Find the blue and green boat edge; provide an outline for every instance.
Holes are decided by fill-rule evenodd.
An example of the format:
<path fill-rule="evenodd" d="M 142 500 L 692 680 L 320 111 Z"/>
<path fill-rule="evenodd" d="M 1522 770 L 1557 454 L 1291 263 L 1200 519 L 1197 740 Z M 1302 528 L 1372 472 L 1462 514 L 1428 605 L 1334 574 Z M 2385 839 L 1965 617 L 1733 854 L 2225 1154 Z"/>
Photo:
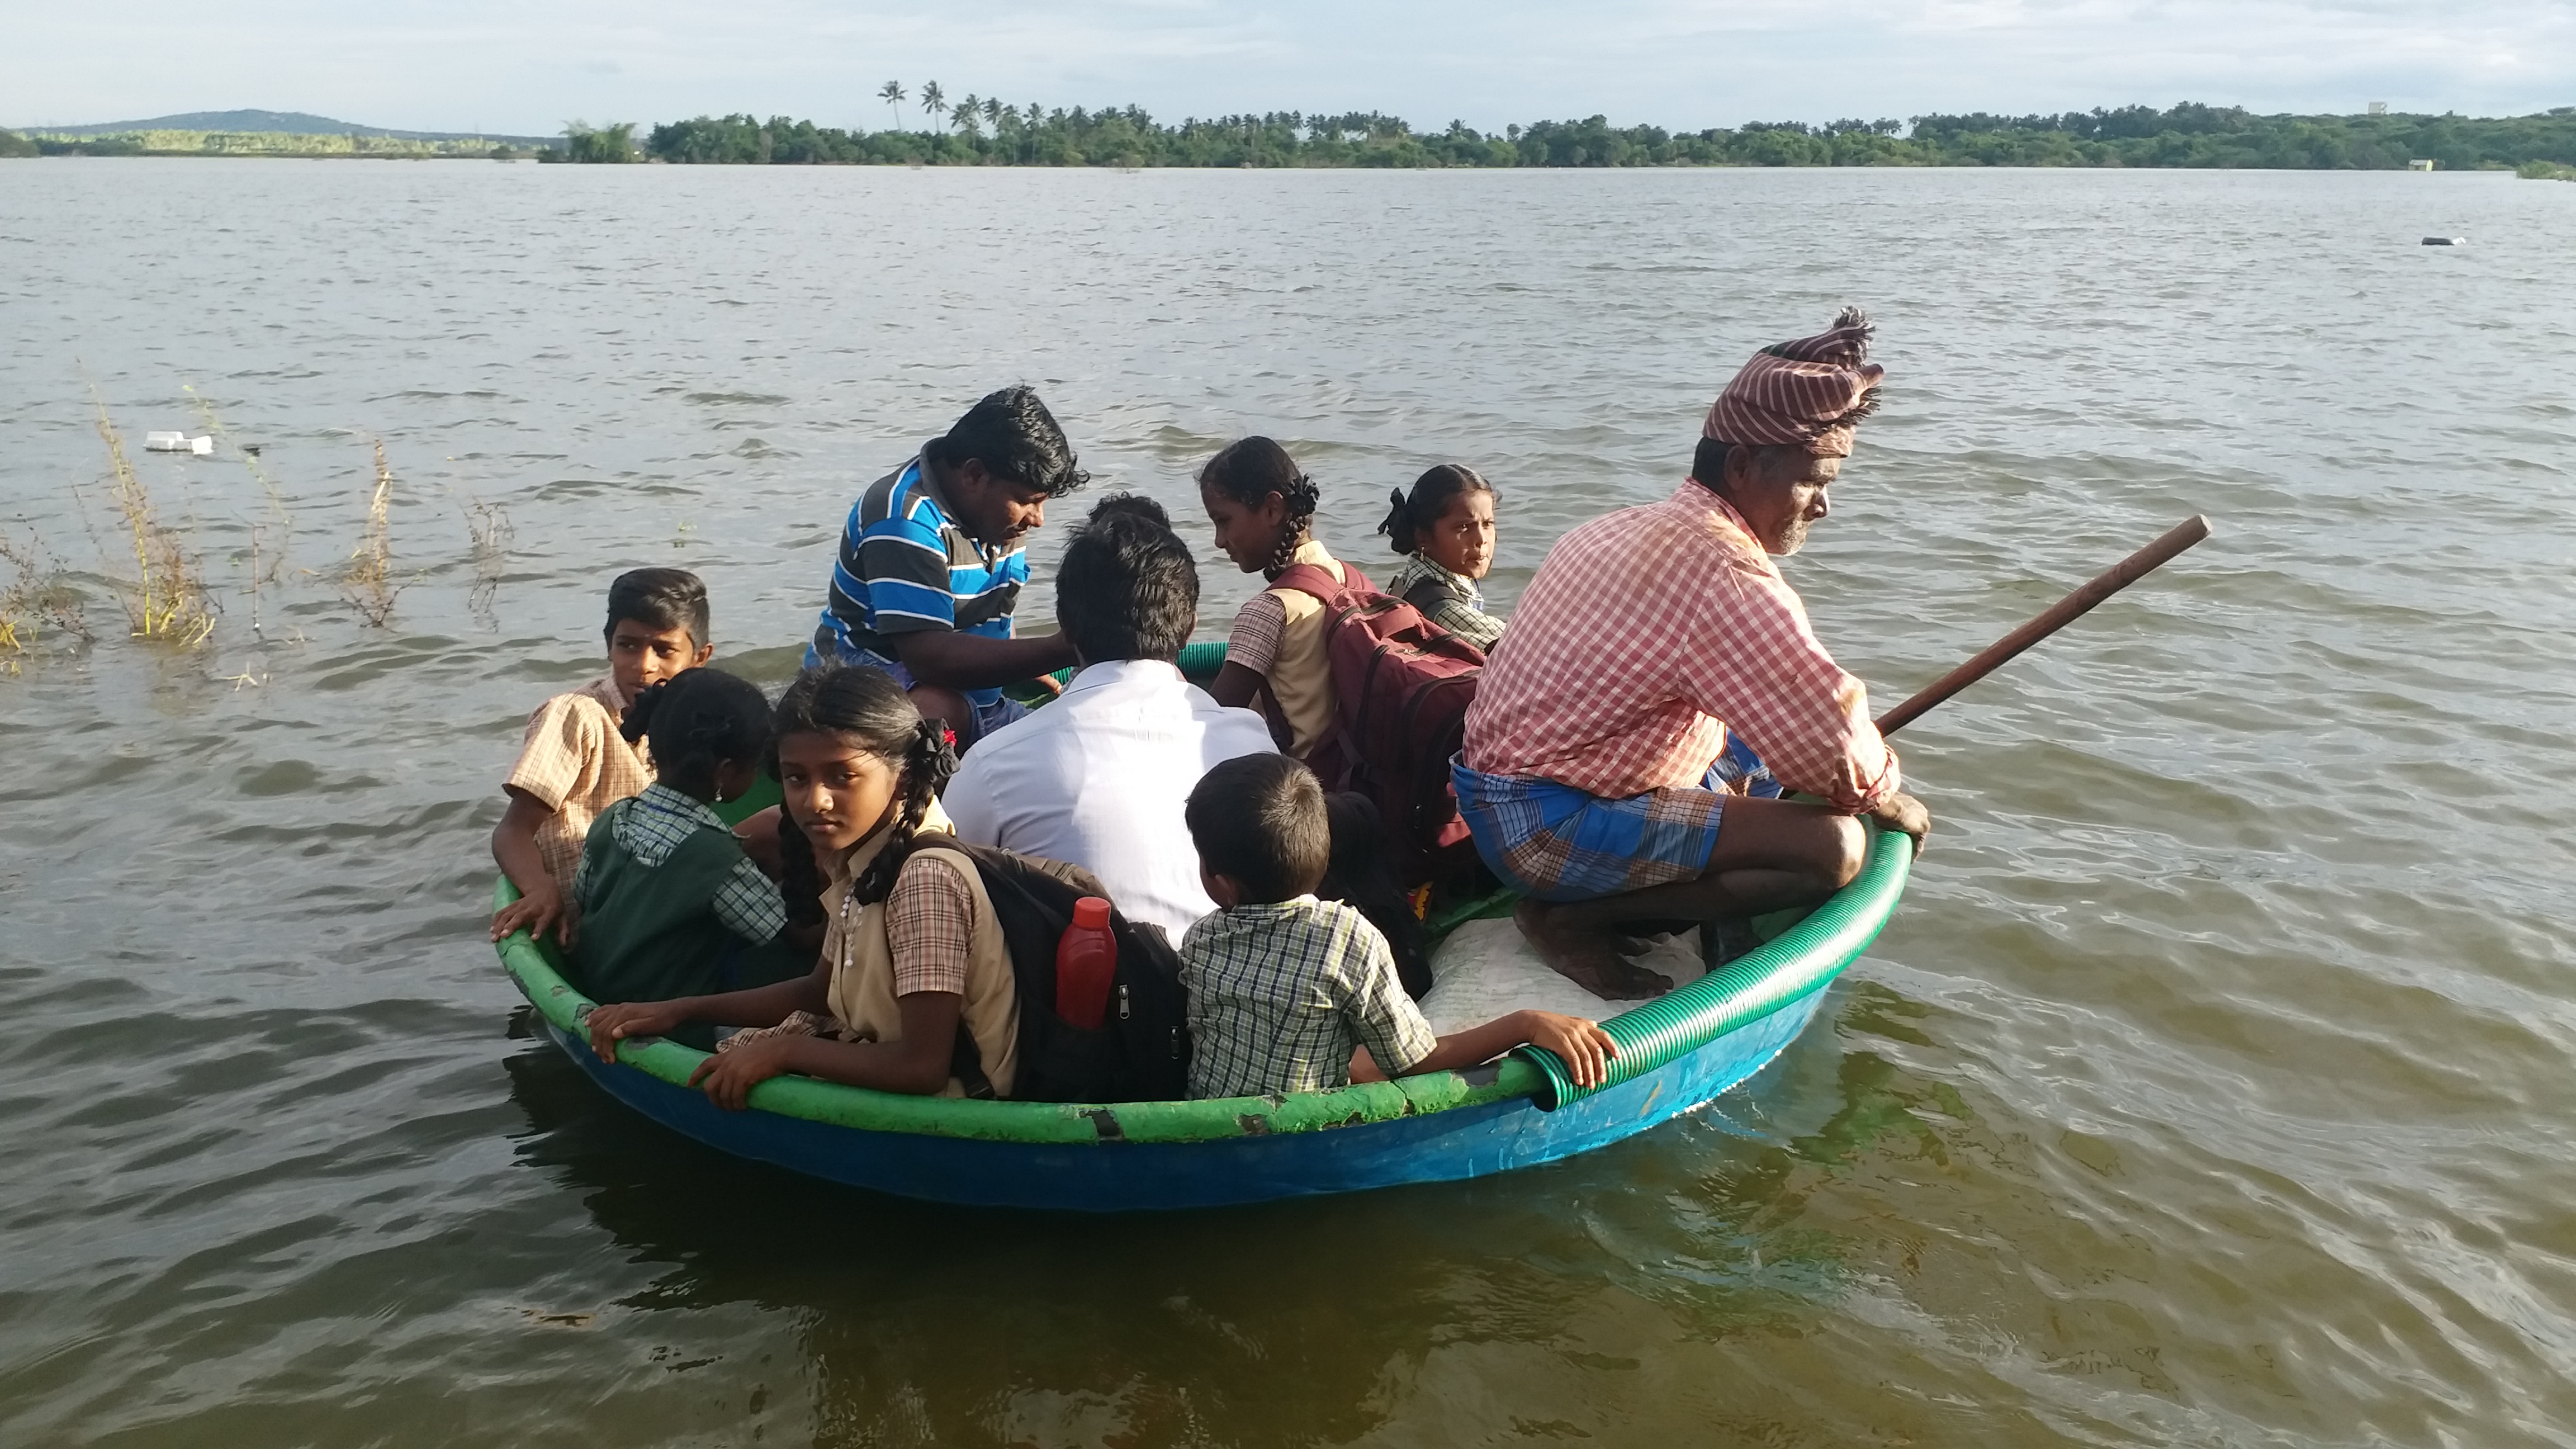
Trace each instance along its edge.
<path fill-rule="evenodd" d="M 1201 1101 L 1063 1104 L 911 1097 L 790 1076 L 760 1084 L 743 1113 L 722 1111 L 685 1083 L 706 1055 L 665 1039 L 621 1042 L 615 1066 L 599 1061 L 581 1024 L 593 1004 L 564 980 L 552 946 L 518 932 L 497 944 L 501 961 L 565 1052 L 609 1092 L 662 1123 L 721 1150 L 848 1185 L 955 1203 L 1097 1212 L 1199 1207 L 1486 1175 L 1586 1152 L 1692 1109 L 1756 1073 L 1807 1025 L 1829 984 L 1867 949 L 1894 911 L 1911 870 L 1911 842 L 1873 827 L 1866 861 L 1855 881 L 1755 950 L 1690 984 L 1602 1022 L 1621 1050 L 1601 1087 L 1577 1089 L 1552 1054 L 1528 1047 L 1484 1067 L 1293 1095 Z M 505 880 L 496 887 L 496 906 L 515 896 Z"/>

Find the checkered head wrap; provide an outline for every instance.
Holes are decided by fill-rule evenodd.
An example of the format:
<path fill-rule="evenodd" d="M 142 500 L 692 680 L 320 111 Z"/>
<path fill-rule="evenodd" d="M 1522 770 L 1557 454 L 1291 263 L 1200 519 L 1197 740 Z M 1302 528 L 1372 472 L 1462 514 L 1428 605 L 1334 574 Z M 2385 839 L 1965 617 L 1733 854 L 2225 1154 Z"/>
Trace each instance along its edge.
<path fill-rule="evenodd" d="M 1884 367 L 1864 361 L 1875 328 L 1861 308 L 1847 306 L 1824 334 L 1766 346 L 1744 366 L 1710 407 L 1702 436 L 1738 445 L 1796 445 L 1819 457 L 1849 457 L 1857 423 L 1877 409 Z"/>

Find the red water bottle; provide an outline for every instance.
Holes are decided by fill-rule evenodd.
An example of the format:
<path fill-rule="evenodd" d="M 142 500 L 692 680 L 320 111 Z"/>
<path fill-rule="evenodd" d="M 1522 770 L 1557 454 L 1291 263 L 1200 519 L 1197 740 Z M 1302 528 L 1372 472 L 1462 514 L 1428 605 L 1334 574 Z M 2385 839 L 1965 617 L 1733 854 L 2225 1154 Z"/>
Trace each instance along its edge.
<path fill-rule="evenodd" d="M 1074 904 L 1072 923 L 1059 940 L 1056 964 L 1056 1013 L 1073 1026 L 1085 1030 L 1098 1030 L 1103 1022 L 1115 972 L 1117 949 L 1110 927 L 1111 902 L 1103 898 L 1083 897 Z"/>

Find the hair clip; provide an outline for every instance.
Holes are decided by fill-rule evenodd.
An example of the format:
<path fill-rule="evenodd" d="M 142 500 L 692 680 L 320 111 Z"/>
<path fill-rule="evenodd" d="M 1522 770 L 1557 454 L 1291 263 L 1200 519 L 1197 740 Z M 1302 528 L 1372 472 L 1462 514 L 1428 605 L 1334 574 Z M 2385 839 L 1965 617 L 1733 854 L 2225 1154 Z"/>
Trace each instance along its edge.
<path fill-rule="evenodd" d="M 958 738 L 954 728 L 943 723 L 941 727 L 941 733 L 943 744 L 952 749 L 956 746 Z"/>

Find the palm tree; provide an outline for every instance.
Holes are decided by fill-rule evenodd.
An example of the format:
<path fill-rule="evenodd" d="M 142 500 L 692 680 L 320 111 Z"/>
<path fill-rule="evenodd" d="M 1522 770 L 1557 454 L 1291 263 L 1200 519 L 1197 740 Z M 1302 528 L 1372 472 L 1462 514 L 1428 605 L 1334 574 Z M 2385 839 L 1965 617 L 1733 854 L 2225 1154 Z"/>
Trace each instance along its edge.
<path fill-rule="evenodd" d="M 981 101 L 971 93 L 950 112 L 952 120 L 971 137 L 978 133 L 982 112 Z"/>
<path fill-rule="evenodd" d="M 939 83 L 934 80 L 926 83 L 920 94 L 921 105 L 927 115 L 935 117 L 942 115 L 944 107 L 945 95 Z"/>
<path fill-rule="evenodd" d="M 984 118 L 999 132 L 1004 106 L 997 98 L 986 98 L 982 107 Z"/>
<path fill-rule="evenodd" d="M 900 126 L 899 107 L 900 103 L 907 98 L 905 90 L 899 82 L 891 80 L 884 84 L 878 93 L 879 98 L 886 102 L 894 116 L 896 129 Z"/>

